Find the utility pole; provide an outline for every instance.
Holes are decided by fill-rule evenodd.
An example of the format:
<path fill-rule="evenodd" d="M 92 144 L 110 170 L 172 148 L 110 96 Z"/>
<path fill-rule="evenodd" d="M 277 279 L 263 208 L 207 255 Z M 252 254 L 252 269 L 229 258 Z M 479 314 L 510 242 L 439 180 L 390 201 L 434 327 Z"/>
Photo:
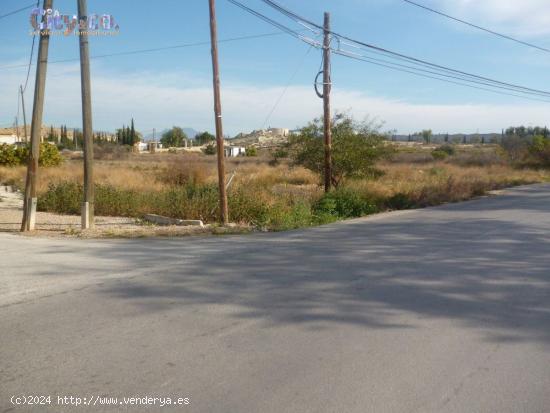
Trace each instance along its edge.
<path fill-rule="evenodd" d="M 14 126 L 16 134 L 17 140 L 18 142 L 19 140 L 19 135 L 20 137 L 18 121 L 17 115 L 14 119 Z"/>
<path fill-rule="evenodd" d="M 215 0 L 209 0 L 210 18 L 211 46 L 213 73 L 214 105 L 216 133 L 217 149 L 218 173 L 220 217 L 220 222 L 224 225 L 228 223 L 228 209 L 225 179 L 225 158 L 223 130 L 221 106 L 220 84 L 217 39 L 217 27 L 215 7 Z"/>
<path fill-rule="evenodd" d="M 24 125 L 24 129 L 25 143 L 28 143 L 27 124 L 26 119 L 26 114 L 24 98 L 24 93 L 22 85 L 20 85 L 21 99 L 22 105 L 23 119 Z"/>
<path fill-rule="evenodd" d="M 36 218 L 36 207 L 37 203 L 36 186 L 38 167 L 44 101 L 50 33 L 48 29 L 41 31 L 38 53 L 32 119 L 31 124 L 31 146 L 29 154 L 24 202 L 23 219 L 21 230 L 22 232 L 34 230 Z M 52 9 L 53 5 L 53 0 L 44 0 L 43 5 L 43 9 Z M 42 21 L 46 21 L 46 16 L 44 16 Z"/>
<path fill-rule="evenodd" d="M 324 138 L 325 160 L 325 192 L 330 192 L 332 181 L 332 140 L 330 95 L 331 91 L 331 53 L 330 44 L 331 40 L 330 25 L 330 13 L 325 12 L 324 17 L 324 35 L 323 58 L 323 95 L 324 117 Z"/>
<path fill-rule="evenodd" d="M 79 30 L 80 60 L 81 76 L 82 111 L 83 123 L 84 175 L 84 201 L 82 205 L 82 213 L 81 217 L 82 229 L 94 228 L 94 193 L 93 170 L 93 138 L 90 73 L 88 30 L 87 0 L 77 0 L 78 4 Z"/>

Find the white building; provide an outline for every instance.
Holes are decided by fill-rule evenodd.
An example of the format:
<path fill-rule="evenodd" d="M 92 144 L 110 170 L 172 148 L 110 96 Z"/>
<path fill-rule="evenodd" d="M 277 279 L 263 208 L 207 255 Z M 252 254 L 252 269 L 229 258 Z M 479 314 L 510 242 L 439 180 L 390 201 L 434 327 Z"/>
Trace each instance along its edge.
<path fill-rule="evenodd" d="M 225 147 L 224 151 L 226 157 L 233 157 L 244 156 L 246 153 L 246 149 L 245 147 L 235 146 L 227 146 L 229 147 Z"/>
<path fill-rule="evenodd" d="M 3 144 L 7 144 L 12 145 L 16 144 L 19 140 L 16 135 L 0 135 L 0 145 Z"/>

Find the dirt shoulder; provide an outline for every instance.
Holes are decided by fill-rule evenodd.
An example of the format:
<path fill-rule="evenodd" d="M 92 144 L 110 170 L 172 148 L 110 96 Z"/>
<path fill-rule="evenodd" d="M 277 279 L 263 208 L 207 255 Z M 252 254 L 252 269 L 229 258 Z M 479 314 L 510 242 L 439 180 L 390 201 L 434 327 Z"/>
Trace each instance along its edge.
<path fill-rule="evenodd" d="M 159 226 L 141 222 L 133 218 L 119 217 L 95 217 L 95 229 L 81 231 L 80 216 L 64 215 L 42 212 L 37 212 L 36 223 L 36 231 L 21 235 L 30 236 L 100 238 L 118 237 L 123 238 L 166 236 L 181 236 L 201 234 L 220 234 L 250 232 L 247 227 L 236 227 L 223 228 L 207 225 L 203 227 L 181 226 Z M 20 233 L 23 211 L 23 201 L 22 194 L 7 186 L 0 186 L 0 232 Z"/>

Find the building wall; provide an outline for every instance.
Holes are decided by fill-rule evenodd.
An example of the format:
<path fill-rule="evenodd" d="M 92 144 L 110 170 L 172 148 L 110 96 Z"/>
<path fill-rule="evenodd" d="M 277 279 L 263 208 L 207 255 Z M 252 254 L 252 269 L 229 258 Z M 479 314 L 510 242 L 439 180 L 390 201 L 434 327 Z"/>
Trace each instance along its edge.
<path fill-rule="evenodd" d="M 15 135 L 0 135 L 0 144 L 14 144 L 19 141 Z"/>

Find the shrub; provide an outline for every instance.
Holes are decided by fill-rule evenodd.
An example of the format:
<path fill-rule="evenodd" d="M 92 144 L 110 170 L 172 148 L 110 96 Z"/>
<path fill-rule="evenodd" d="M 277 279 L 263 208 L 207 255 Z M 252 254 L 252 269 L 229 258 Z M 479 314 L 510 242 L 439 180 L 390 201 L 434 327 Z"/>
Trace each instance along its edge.
<path fill-rule="evenodd" d="M 43 143 L 40 145 L 39 166 L 49 167 L 58 166 L 63 163 L 63 159 L 57 147 L 53 145 L 47 143 Z"/>
<path fill-rule="evenodd" d="M 531 155 L 540 165 L 545 166 L 550 166 L 550 139 L 542 136 L 537 136 L 533 138 L 531 145 L 530 143 L 529 151 Z"/>
<path fill-rule="evenodd" d="M 442 150 L 438 149 L 431 152 L 432 156 L 436 161 L 440 161 L 444 160 L 449 156 L 447 152 L 446 152 Z"/>
<path fill-rule="evenodd" d="M 272 159 L 269 161 L 269 165 L 272 166 L 276 166 L 280 164 L 281 159 L 288 158 L 289 154 L 287 150 L 283 148 L 277 148 L 276 150 L 271 152 Z"/>
<path fill-rule="evenodd" d="M 381 172 L 375 168 L 375 163 L 382 158 L 388 156 L 394 152 L 394 148 L 386 144 L 385 137 L 379 133 L 377 127 L 369 123 L 357 123 L 351 118 L 340 114 L 334 118 L 332 130 L 333 137 L 332 154 L 332 183 L 336 188 L 347 178 L 369 178 L 381 176 Z M 323 176 L 324 166 L 323 123 L 322 119 L 316 119 L 307 126 L 303 128 L 299 134 L 291 136 L 289 142 L 290 154 L 294 163 L 305 167 Z"/>
<path fill-rule="evenodd" d="M 27 146 L 18 147 L 13 145 L 2 144 L 0 147 L 0 165 L 7 166 L 17 166 L 26 164 L 29 156 L 29 150 Z M 39 161 L 39 165 L 45 167 L 58 166 L 63 162 L 63 158 L 56 146 L 48 143 L 42 143 L 40 146 Z"/>
<path fill-rule="evenodd" d="M 439 147 L 438 150 L 444 152 L 448 155 L 451 156 L 455 155 L 456 151 L 455 147 L 454 146 L 449 144 L 446 144 Z"/>
<path fill-rule="evenodd" d="M 54 212 L 65 214 L 79 214 L 83 197 L 83 189 L 81 185 L 71 182 L 62 182 L 57 184 L 50 184 L 46 193 L 38 197 L 37 208 L 39 211 Z"/>
<path fill-rule="evenodd" d="M 358 217 L 374 213 L 379 210 L 373 201 L 361 195 L 358 191 L 348 188 L 341 188 L 324 195 L 314 206 L 314 213 L 322 215 L 328 215 L 339 218 L 347 218 Z"/>
<path fill-rule="evenodd" d="M 395 194 L 389 198 L 385 202 L 385 207 L 391 210 L 399 210 L 410 209 L 415 207 L 415 203 L 408 194 L 402 193 L 401 192 Z"/>
<path fill-rule="evenodd" d="M 248 157 L 253 157 L 257 156 L 257 148 L 252 146 L 251 147 L 247 147 L 245 151 L 245 155 Z"/>
<path fill-rule="evenodd" d="M 17 152 L 17 148 L 13 145 L 2 144 L 0 147 L 0 165 L 7 166 L 16 166 L 21 164 L 22 160 Z"/>
<path fill-rule="evenodd" d="M 203 151 L 205 155 L 215 155 L 216 153 L 216 147 L 212 144 L 208 144 Z"/>

